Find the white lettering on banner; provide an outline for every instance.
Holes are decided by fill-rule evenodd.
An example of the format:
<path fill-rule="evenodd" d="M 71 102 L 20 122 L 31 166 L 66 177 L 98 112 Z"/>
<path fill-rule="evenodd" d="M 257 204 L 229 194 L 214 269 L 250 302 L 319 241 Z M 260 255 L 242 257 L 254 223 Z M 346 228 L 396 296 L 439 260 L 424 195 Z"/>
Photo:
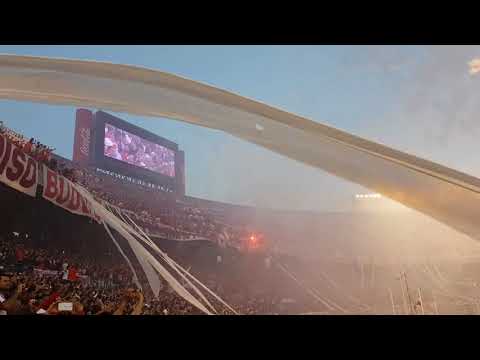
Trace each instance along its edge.
<path fill-rule="evenodd" d="M 38 170 L 37 162 L 32 158 L 24 153 L 22 149 L 8 140 L 5 136 L 0 135 L 0 181 L 13 188 L 28 195 L 35 197 L 38 183 Z"/>
<path fill-rule="evenodd" d="M 43 165 L 43 198 L 75 214 L 87 216 L 99 222 L 100 222 L 99 216 L 93 211 L 93 207 L 88 199 L 81 195 L 81 193 L 78 189 L 77 185 L 47 167 L 48 166 Z"/>

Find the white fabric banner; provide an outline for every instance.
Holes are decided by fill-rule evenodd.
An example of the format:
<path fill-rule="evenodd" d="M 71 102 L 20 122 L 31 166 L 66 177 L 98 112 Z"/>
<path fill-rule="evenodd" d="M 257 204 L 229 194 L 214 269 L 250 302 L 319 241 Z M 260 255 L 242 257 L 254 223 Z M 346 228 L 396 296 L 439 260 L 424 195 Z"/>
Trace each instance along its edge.
<path fill-rule="evenodd" d="M 38 168 L 36 160 L 25 154 L 22 149 L 8 140 L 4 135 L 0 134 L 0 181 L 12 188 L 29 195 L 35 198 L 38 182 Z"/>
<path fill-rule="evenodd" d="M 189 288 L 193 289 L 196 293 L 204 302 L 210 309 L 216 312 L 215 308 L 212 305 L 196 286 L 191 283 L 189 279 L 187 279 L 186 275 L 190 276 L 202 286 L 204 286 L 196 279 L 186 270 L 185 270 L 170 258 L 162 251 L 160 249 L 141 229 L 138 225 L 134 223 L 132 219 L 127 216 L 127 217 L 130 222 L 143 236 L 142 240 L 148 244 L 156 253 L 160 255 L 167 264 L 180 275 L 180 276 L 189 286 Z M 122 215 L 121 217 L 121 212 L 119 212 L 122 220 L 129 224 Z M 225 304 L 218 296 L 214 295 L 216 299 Z M 183 288 L 184 284 L 181 285 Z M 232 310 L 234 313 L 236 311 Z"/>
<path fill-rule="evenodd" d="M 81 195 L 87 199 L 92 205 L 95 214 L 98 214 L 100 219 L 126 239 L 134 252 L 146 274 L 150 285 L 153 291 L 158 293 L 159 285 L 156 283 L 159 282 L 159 275 L 174 289 L 177 294 L 205 313 L 212 314 L 205 306 L 180 284 L 178 280 L 170 274 L 162 264 L 144 247 L 140 243 L 132 234 L 138 238 L 143 239 L 141 234 L 136 231 L 129 225 L 122 221 L 93 198 L 91 194 L 83 188 L 79 188 Z M 152 275 L 152 267 L 158 275 Z"/>
<path fill-rule="evenodd" d="M 217 88 L 166 73 L 137 67 L 97 62 L 9 55 L 0 55 L 0 98 L 96 108 L 140 115 L 175 119 L 210 128 L 221 130 L 243 139 L 361 185 L 432 217 L 476 239 L 480 239 L 480 224 L 476 216 L 480 208 L 480 180 L 474 177 L 361 138 L 348 133 Z"/>
<path fill-rule="evenodd" d="M 121 247 L 118 243 L 114 236 L 112 234 L 109 228 L 105 222 L 103 222 L 103 224 L 107 233 L 110 237 L 116 246 L 120 253 L 124 258 L 129 266 L 133 274 L 133 280 L 137 287 L 137 288 L 142 290 L 143 291 L 141 284 L 138 279 L 138 276 L 130 260 L 126 255 Z M 158 298 L 158 294 L 155 294 L 157 296 Z M 154 292 L 155 293 L 155 290 L 153 290 Z"/>

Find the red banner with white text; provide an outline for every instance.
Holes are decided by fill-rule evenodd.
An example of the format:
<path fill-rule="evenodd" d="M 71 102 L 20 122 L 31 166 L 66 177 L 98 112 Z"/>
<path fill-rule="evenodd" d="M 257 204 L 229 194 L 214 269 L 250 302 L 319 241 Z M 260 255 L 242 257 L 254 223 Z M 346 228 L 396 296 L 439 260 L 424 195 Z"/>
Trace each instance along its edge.
<path fill-rule="evenodd" d="M 38 183 L 38 171 L 37 162 L 32 158 L 24 153 L 22 149 L 8 140 L 5 136 L 0 134 L 0 181 L 13 188 L 28 195 L 35 197 Z"/>
<path fill-rule="evenodd" d="M 43 165 L 43 198 L 75 214 L 87 216 L 99 222 L 101 221 L 98 215 L 94 212 L 90 202 L 84 197 L 78 189 L 78 185 L 74 184 L 63 176 L 48 168 L 47 166 Z"/>

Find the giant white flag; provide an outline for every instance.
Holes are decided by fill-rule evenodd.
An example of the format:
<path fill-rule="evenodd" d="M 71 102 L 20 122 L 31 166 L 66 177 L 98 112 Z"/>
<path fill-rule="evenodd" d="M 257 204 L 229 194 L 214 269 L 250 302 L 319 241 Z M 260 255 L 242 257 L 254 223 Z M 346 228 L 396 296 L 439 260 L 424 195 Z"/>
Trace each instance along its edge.
<path fill-rule="evenodd" d="M 223 90 L 163 72 L 125 65 L 87 61 L 4 55 L 0 55 L 0 98 L 56 104 L 82 106 L 156 117 L 166 117 L 224 131 L 245 140 L 328 172 L 336 176 L 361 185 L 432 217 L 476 239 L 480 239 L 480 223 L 476 216 L 480 209 L 480 180 L 468 175 L 440 165 L 361 138 L 334 128 Z"/>

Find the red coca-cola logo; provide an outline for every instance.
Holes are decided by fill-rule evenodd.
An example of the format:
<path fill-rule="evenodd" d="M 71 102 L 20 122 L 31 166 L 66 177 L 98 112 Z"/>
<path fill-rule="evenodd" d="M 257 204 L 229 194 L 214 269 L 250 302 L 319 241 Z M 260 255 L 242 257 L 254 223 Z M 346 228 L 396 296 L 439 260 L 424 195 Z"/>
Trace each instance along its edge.
<path fill-rule="evenodd" d="M 88 156 L 89 152 L 90 138 L 90 129 L 88 128 L 81 128 L 80 131 L 80 151 L 83 155 Z"/>

